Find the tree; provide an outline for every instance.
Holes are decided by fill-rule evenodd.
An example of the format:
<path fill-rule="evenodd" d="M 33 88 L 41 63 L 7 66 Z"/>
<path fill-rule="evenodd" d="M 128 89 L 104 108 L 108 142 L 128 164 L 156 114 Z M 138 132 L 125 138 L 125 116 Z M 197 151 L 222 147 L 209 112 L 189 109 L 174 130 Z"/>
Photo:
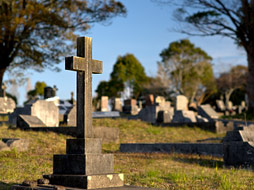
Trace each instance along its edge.
<path fill-rule="evenodd" d="M 127 88 L 131 89 L 132 94 L 131 95 L 135 98 L 137 98 L 142 91 L 143 89 L 143 85 L 148 82 L 148 78 L 145 73 L 144 67 L 141 64 L 136 58 L 133 54 L 127 54 L 124 56 L 120 56 L 118 57 L 116 62 L 114 65 L 110 80 L 108 82 L 102 81 L 98 86 L 96 91 L 99 99 L 101 95 L 106 95 L 110 97 L 120 97 L 122 92 Z"/>
<path fill-rule="evenodd" d="M 192 103 L 195 99 L 200 105 L 205 98 L 204 97 L 212 94 L 216 88 L 215 83 L 211 62 L 212 58 L 204 51 L 200 48 L 196 47 L 187 39 L 181 40 L 170 43 L 168 48 L 164 49 L 160 54 L 161 58 L 162 58 L 161 62 L 158 62 L 158 76 L 164 81 L 168 81 L 168 87 L 177 94 L 182 94 L 188 97 Z"/>
<path fill-rule="evenodd" d="M 245 90 L 247 81 L 247 77 L 248 69 L 246 66 L 241 65 L 237 65 L 237 66 L 232 67 L 229 72 L 225 72 L 220 74 L 220 76 L 216 79 L 218 88 L 219 92 L 220 91 L 225 95 L 226 105 L 228 105 L 228 103 L 233 92 L 238 89 L 243 90 Z"/>
<path fill-rule="evenodd" d="M 41 99 L 44 95 L 44 88 L 47 86 L 45 82 L 42 82 L 38 81 L 37 83 L 36 81 L 35 87 L 34 89 L 27 92 L 28 101 L 29 100 L 30 100 L 39 96 Z"/>
<path fill-rule="evenodd" d="M 176 12 L 175 17 L 178 21 L 187 24 L 190 28 L 186 27 L 182 28 L 181 32 L 192 35 L 209 36 L 213 36 L 218 35 L 225 36 L 231 38 L 235 41 L 238 46 L 243 47 L 247 55 L 248 67 L 247 92 L 249 100 L 249 110 L 254 111 L 254 34 L 254 0 L 230 0 L 232 1 L 224 0 L 184 0 Z M 171 1 L 165 0 L 169 3 Z"/>
<path fill-rule="evenodd" d="M 99 22 L 104 22 L 108 21 L 115 16 L 125 14 L 126 10 L 123 4 L 114 0 L 82 0 L 42 0 L 0 0 L 0 69 L 0 86 L 2 83 L 4 74 L 7 70 L 20 69 L 25 70 L 29 68 L 35 69 L 37 71 L 43 71 L 43 69 L 48 68 L 58 70 L 57 64 L 62 60 L 61 56 L 63 56 L 70 52 L 78 33 L 83 33 L 90 28 L 92 23 Z"/>

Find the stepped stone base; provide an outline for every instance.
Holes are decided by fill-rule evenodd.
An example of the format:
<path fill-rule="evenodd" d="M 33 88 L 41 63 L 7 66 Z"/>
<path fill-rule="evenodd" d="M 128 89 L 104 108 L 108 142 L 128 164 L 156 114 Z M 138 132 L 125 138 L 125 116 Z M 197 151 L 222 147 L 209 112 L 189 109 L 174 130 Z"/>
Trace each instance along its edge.
<path fill-rule="evenodd" d="M 80 188 L 87 189 L 107 188 L 112 187 L 119 187 L 124 186 L 124 175 L 122 174 L 118 174 L 112 173 L 114 174 L 96 175 L 55 175 L 57 174 L 49 175 L 45 175 L 44 178 L 49 179 L 50 183 L 50 184 L 63 186 Z"/>
<path fill-rule="evenodd" d="M 69 154 L 65 155 L 54 155 L 53 164 L 53 173 L 56 174 L 61 174 L 66 175 L 64 174 L 83 175 L 93 175 L 102 174 L 113 173 L 114 171 L 113 165 L 114 159 L 113 154 Z"/>

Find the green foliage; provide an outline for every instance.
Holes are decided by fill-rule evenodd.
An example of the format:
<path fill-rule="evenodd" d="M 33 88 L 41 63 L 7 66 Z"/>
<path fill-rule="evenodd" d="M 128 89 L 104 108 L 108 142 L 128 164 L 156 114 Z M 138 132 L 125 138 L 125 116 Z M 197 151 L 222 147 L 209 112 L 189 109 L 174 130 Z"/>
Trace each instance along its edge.
<path fill-rule="evenodd" d="M 37 83 L 36 81 L 35 87 L 36 88 L 27 92 L 28 99 L 30 99 L 34 98 L 38 96 L 43 97 L 44 95 L 44 88 L 47 86 L 45 82 L 42 82 L 38 81 Z"/>
<path fill-rule="evenodd" d="M 172 90 L 179 94 L 183 94 L 193 101 L 195 97 L 196 101 L 203 101 L 205 95 L 210 95 L 216 91 L 216 87 L 211 62 L 212 58 L 204 51 L 200 48 L 196 47 L 187 39 L 182 40 L 173 42 L 169 44 L 169 47 L 163 50 L 160 55 L 162 59 L 162 61 L 158 63 L 158 73 L 159 77 L 163 76 L 166 80 L 170 81 Z"/>
<path fill-rule="evenodd" d="M 133 92 L 132 96 L 137 98 L 143 89 L 143 85 L 148 82 L 148 78 L 145 73 L 144 67 L 141 64 L 136 58 L 133 54 L 127 54 L 124 56 L 120 56 L 118 57 L 116 62 L 114 65 L 110 80 L 108 82 L 104 81 L 101 82 L 98 86 L 96 91 L 98 95 L 98 99 L 99 98 L 104 95 L 111 97 L 120 97 L 121 93 L 122 92 L 123 92 L 125 88 L 130 88 Z"/>
<path fill-rule="evenodd" d="M 7 1 L 1 1 L 0 6 L 0 63 L 0 85 L 2 82 L 3 75 L 7 69 L 11 71 L 16 68 L 22 69 L 23 72 L 28 68 L 34 69 L 38 71 L 43 71 L 44 68 L 50 68 L 56 70 L 60 69 L 55 65 L 62 60 L 61 56 L 65 56 L 72 51 L 73 43 L 77 36 L 77 32 L 82 33 L 90 28 L 92 23 L 99 22 L 105 22 L 118 15 L 122 15 L 126 13 L 126 10 L 124 6 L 121 2 L 113 0 L 83 0 L 85 1 L 75 0 L 70 1 L 62 0 L 53 1 L 51 0 L 46 0 L 42 1 L 38 0 L 11 0 Z"/>
<path fill-rule="evenodd" d="M 253 25 L 254 21 L 254 4 L 252 0 L 233 1 L 223 0 L 185 0 L 180 2 L 176 1 L 179 8 L 176 11 L 174 15 L 178 22 L 185 23 L 180 30 L 180 32 L 191 35 L 208 36 L 213 36 L 217 35 L 224 36 L 228 37 L 234 40 L 237 45 L 242 47 L 245 51 L 247 56 L 248 66 L 249 73 L 246 87 L 249 100 L 248 108 L 254 110 L 254 42 L 254 37 L 253 39 L 254 29 Z M 226 96 L 226 101 L 230 100 Z M 171 2 L 173 0 L 165 0 Z"/>

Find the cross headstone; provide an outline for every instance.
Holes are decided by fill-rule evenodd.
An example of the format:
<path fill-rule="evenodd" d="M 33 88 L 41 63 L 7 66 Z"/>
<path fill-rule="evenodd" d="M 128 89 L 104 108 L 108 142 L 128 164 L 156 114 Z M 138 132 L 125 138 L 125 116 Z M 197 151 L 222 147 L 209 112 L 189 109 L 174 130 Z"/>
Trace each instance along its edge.
<path fill-rule="evenodd" d="M 53 87 L 53 96 L 56 96 L 56 91 L 57 93 L 58 89 L 55 84 Z"/>
<path fill-rule="evenodd" d="M 77 71 L 77 118 L 78 138 L 91 138 L 93 134 L 92 131 L 92 74 L 98 74 L 102 73 L 102 62 L 97 60 L 92 60 L 92 38 L 87 37 L 77 38 L 77 56 L 67 57 L 65 59 L 66 64 L 65 66 L 66 70 L 70 70 Z"/>
<path fill-rule="evenodd" d="M 3 83 L 0 90 L 0 97 L 5 97 L 6 95 L 6 90 L 7 88 L 6 83 Z"/>

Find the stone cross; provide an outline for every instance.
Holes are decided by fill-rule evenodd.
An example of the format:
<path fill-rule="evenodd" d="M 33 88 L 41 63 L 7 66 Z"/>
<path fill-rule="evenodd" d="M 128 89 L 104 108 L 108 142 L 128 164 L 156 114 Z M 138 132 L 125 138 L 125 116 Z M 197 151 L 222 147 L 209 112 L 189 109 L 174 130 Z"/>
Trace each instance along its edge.
<path fill-rule="evenodd" d="M 92 38 L 88 37 L 81 37 L 77 39 L 77 56 L 67 57 L 65 59 L 65 69 L 70 70 L 77 71 L 77 122 L 78 138 L 92 138 L 93 135 L 92 130 L 92 74 L 98 74 L 102 73 L 102 61 L 94 60 L 92 58 Z"/>

